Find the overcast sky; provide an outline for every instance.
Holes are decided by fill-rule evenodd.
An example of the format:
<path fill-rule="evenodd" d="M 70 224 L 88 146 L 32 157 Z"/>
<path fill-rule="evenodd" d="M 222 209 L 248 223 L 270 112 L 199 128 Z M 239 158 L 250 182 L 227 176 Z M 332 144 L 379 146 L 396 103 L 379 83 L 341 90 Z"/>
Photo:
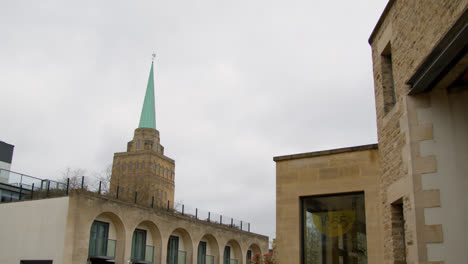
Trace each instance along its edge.
<path fill-rule="evenodd" d="M 42 178 L 58 179 L 66 167 L 86 169 L 89 176 L 112 163 L 113 153 L 126 151 L 126 146 L 139 122 L 153 51 L 157 53 L 155 64 L 156 121 L 166 155 L 176 160 L 176 199 L 190 205 L 252 222 L 251 231 L 275 237 L 275 164 L 271 158 L 276 156 L 367 144 L 377 143 L 371 52 L 367 41 L 388 0 L 282 1 L 263 0 L 135 1 L 12 1 L 0 1 L 0 119 L 1 129 L 0 140 L 15 145 L 12 170 Z"/>

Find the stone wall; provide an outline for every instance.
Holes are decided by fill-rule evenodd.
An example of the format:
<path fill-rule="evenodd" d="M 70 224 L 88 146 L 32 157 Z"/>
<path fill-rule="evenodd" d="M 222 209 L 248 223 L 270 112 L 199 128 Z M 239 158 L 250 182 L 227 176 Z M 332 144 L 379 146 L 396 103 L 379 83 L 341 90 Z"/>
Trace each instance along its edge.
<path fill-rule="evenodd" d="M 170 207 L 174 207 L 175 183 L 175 161 L 164 155 L 164 149 L 159 141 L 159 131 L 149 128 L 137 128 L 135 132 L 133 140 L 128 143 L 127 152 L 115 153 L 113 163 L 110 191 L 114 196 L 119 188 L 119 199 L 130 201 L 134 201 L 136 196 L 137 202 L 148 205 L 152 203 L 156 206 L 167 206 L 168 202 Z"/>
<path fill-rule="evenodd" d="M 381 160 L 380 195 L 383 205 L 383 239 L 385 243 L 383 248 L 385 263 L 394 263 L 399 248 L 395 246 L 399 243 L 392 234 L 392 203 L 399 200 L 403 202 L 405 221 L 406 256 L 408 263 L 424 263 L 429 261 L 427 257 L 427 245 L 433 243 L 441 243 L 443 238 L 441 225 L 426 225 L 424 219 L 424 208 L 431 208 L 440 206 L 439 190 L 422 190 L 421 185 L 422 175 L 437 172 L 437 158 L 433 155 L 423 155 L 420 151 L 420 142 L 432 139 L 433 135 L 433 128 L 431 123 L 418 122 L 418 109 L 431 107 L 427 95 L 423 95 L 408 97 L 408 92 L 410 88 L 406 83 L 442 38 L 468 6 L 468 1 L 464 0 L 438 1 L 395 1 L 391 0 L 385 10 L 369 40 L 372 47 L 376 107 L 380 156 Z M 382 65 L 386 63 L 386 56 L 391 52 L 394 88 L 395 92 L 395 104 L 389 108 L 386 92 L 386 77 L 389 73 L 383 70 Z"/>
<path fill-rule="evenodd" d="M 329 194 L 336 194 L 354 192 L 364 192 L 365 199 L 368 263 L 382 263 L 381 217 L 379 198 L 378 183 L 379 175 L 379 156 L 376 144 L 358 147 L 291 155 L 287 156 L 275 157 L 276 165 L 276 239 L 279 264 L 301 264 L 301 212 L 300 203 L 301 197 Z"/>

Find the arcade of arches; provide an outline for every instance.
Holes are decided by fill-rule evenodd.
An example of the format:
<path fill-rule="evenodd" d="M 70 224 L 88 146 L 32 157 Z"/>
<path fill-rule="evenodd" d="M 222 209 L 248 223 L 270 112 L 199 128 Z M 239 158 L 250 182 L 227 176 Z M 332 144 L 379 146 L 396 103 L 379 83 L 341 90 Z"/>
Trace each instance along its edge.
<path fill-rule="evenodd" d="M 68 221 L 67 219 L 68 233 L 65 240 L 64 260 L 72 260 L 68 263 L 107 263 L 111 262 L 123 264 L 132 263 L 177 264 L 181 263 L 192 264 L 226 264 L 246 264 L 247 258 L 257 253 L 264 254 L 268 252 L 268 237 L 217 224 L 201 221 L 185 216 L 177 215 L 167 212 L 144 207 L 122 201 L 107 199 L 87 193 L 77 193 L 70 195 Z"/>

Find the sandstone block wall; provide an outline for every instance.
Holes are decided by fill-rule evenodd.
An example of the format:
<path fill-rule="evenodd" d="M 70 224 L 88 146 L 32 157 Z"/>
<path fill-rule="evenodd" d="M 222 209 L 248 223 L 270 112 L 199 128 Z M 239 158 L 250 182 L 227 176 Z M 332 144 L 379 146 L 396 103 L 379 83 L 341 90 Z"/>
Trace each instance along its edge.
<path fill-rule="evenodd" d="M 273 158 L 276 162 L 276 227 L 276 243 L 279 263 L 296 264 L 301 263 L 301 218 L 300 197 L 330 194 L 336 194 L 363 191 L 365 196 L 367 241 L 368 263 L 382 263 L 381 216 L 378 185 L 379 173 L 379 156 L 376 144 L 365 146 L 320 152 L 299 154 Z"/>
<path fill-rule="evenodd" d="M 372 47 L 376 108 L 381 169 L 380 174 L 380 196 L 382 203 L 384 254 L 385 263 L 393 263 L 398 260 L 399 242 L 399 238 L 392 233 L 392 204 L 399 200 L 403 203 L 405 223 L 406 259 L 407 263 L 429 263 L 427 248 L 431 244 L 443 242 L 442 226 L 437 224 L 426 224 L 424 218 L 424 209 L 440 206 L 440 192 L 436 189 L 422 190 L 422 175 L 435 173 L 438 167 L 437 156 L 421 153 L 420 146 L 421 142 L 433 139 L 433 125 L 429 122 L 420 122 L 418 115 L 419 110 L 430 108 L 431 102 L 427 95 L 408 96 L 409 87 L 406 83 L 468 6 L 467 0 L 434 1 L 390 0 L 385 10 L 369 40 Z M 395 104 L 389 108 L 386 83 L 388 73 L 383 66 L 390 52 L 392 60 L 393 81 L 395 90 Z"/>

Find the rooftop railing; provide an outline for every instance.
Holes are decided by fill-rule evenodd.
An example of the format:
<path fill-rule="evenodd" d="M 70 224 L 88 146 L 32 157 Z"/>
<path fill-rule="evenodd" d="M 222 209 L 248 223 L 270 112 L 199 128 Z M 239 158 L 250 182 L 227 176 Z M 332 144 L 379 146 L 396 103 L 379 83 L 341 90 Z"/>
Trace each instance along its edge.
<path fill-rule="evenodd" d="M 119 187 L 117 185 L 117 191 L 115 195 L 111 195 L 109 191 L 105 186 L 108 186 L 108 183 L 104 183 L 94 178 L 76 177 L 71 180 L 67 178 L 66 183 L 46 179 L 42 179 L 11 171 L 0 169 L 0 182 L 17 188 L 19 195 L 14 196 L 20 198 L 10 199 L 10 201 L 18 200 L 41 199 L 55 197 L 67 196 L 71 190 L 80 189 L 95 193 L 116 199 L 123 199 L 118 194 Z M 152 196 L 152 202 L 148 204 L 143 204 L 138 200 L 138 192 L 129 192 L 135 196 L 130 199 L 140 205 L 162 210 L 170 211 L 176 214 L 197 219 L 203 221 L 226 226 L 244 231 L 250 232 L 250 223 L 227 216 L 198 208 L 186 205 L 181 202 L 176 202 L 172 205 L 167 201 L 158 203 L 158 198 Z"/>

